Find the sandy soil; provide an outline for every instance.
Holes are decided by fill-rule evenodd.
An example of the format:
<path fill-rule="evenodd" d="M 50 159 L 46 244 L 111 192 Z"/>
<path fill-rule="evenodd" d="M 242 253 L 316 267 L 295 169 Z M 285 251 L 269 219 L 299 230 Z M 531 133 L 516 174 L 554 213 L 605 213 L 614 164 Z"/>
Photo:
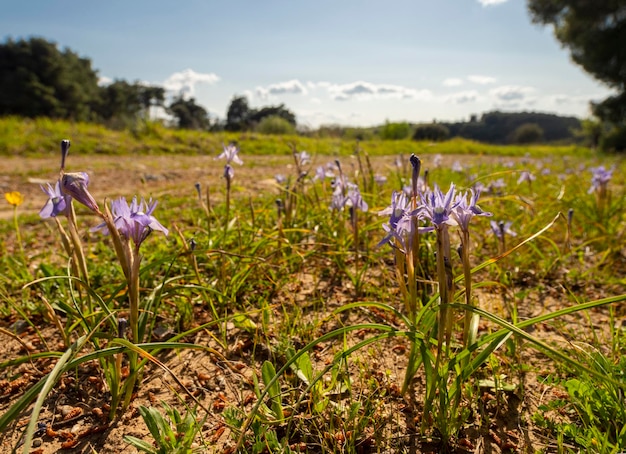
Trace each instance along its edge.
<path fill-rule="evenodd" d="M 77 374 L 63 378 L 46 403 L 41 419 L 44 425 L 31 453 L 44 454 L 57 452 L 66 444 L 66 452 L 107 454 L 136 452 L 123 441 L 123 435 L 132 435 L 149 440 L 148 432 L 137 411 L 138 404 L 158 406 L 161 400 L 180 406 L 180 402 L 194 403 L 167 374 L 153 366 L 147 367 L 142 385 L 130 409 L 114 423 L 107 423 L 104 383 L 96 365 L 86 364 Z M 211 452 L 229 452 L 235 444 L 222 415 L 223 409 L 231 403 L 247 409 L 255 401 L 252 376 L 258 372 L 264 354 L 251 351 L 250 334 L 229 325 L 227 332 L 228 350 L 217 355 L 198 351 L 185 351 L 179 354 L 169 353 L 161 358 L 202 405 L 209 410 L 201 433 Z M 195 196 L 194 183 L 199 182 L 218 196 L 223 163 L 207 156 L 189 157 L 140 156 L 136 157 L 72 156 L 66 171 L 87 171 L 91 178 L 90 189 L 96 200 L 134 195 L 160 197 L 167 193 Z M 485 388 L 476 409 L 491 423 L 486 426 L 467 426 L 457 447 L 457 452 L 495 453 L 506 452 L 534 452 L 553 443 L 532 426 L 530 418 L 540 404 L 559 396 L 559 390 L 541 381 L 541 374 L 552 369 L 551 361 L 529 349 L 524 349 L 520 357 L 503 357 L 503 361 L 520 361 L 532 365 L 532 370 L 523 376 L 510 378 L 511 383 L 524 385 L 524 392 L 497 393 Z M 419 413 L 420 380 L 416 382 L 415 394 L 404 399 L 396 394 L 406 362 L 406 344 L 397 340 L 369 349 L 360 360 L 359 372 L 370 377 L 356 385 L 364 387 L 373 376 L 388 396 L 385 407 L 378 410 L 382 422 L 381 433 L 390 438 L 384 452 L 436 452 L 436 448 L 415 439 L 415 419 Z M 19 214 L 38 212 L 46 198 L 38 185 L 57 179 L 58 159 L 31 159 L 5 158 L 0 161 L 0 192 L 19 191 L 26 197 Z M 291 157 L 242 157 L 247 165 L 235 168 L 238 194 L 249 194 L 275 187 L 273 175 L 290 171 Z M 14 336 L 0 336 L 0 358 L 6 359 L 46 349 L 43 339 L 50 349 L 59 348 L 60 340 L 55 330 L 39 318 L 41 337 L 32 327 L 22 326 Z M 19 396 L 55 364 L 50 361 L 34 361 L 17 367 L 0 370 L 0 413 L 4 413 Z M 292 287 L 282 289 L 278 297 L 283 307 L 303 303 L 311 292 L 320 292 L 320 283 L 303 274 Z M 558 292 L 548 285 L 546 292 L 535 296 L 520 316 L 527 317 L 562 307 Z M 534 333 L 566 346 L 571 340 L 567 335 L 579 328 L 580 320 L 565 320 L 558 330 L 550 326 L 537 326 Z M 338 287 L 326 282 L 321 285 L 327 293 L 326 311 L 330 311 L 352 298 L 352 290 L 349 284 Z M 0 437 L 0 452 L 9 452 L 18 442 L 29 419 L 25 413 L 19 423 Z M 218 349 L 212 333 L 204 330 L 188 341 Z M 484 294 L 481 298 L 485 307 L 503 311 L 502 295 Z M 327 345 L 314 356 L 319 368 L 332 356 L 333 346 Z M 381 157 L 372 159 L 375 168 L 384 169 L 392 167 L 393 157 Z M 350 323 L 371 319 L 373 313 L 364 311 L 351 315 Z M 9 219 L 14 210 L 4 201 L 0 205 L 0 219 Z M 11 315 L 0 321 L 0 327 L 11 330 L 19 319 Z M 606 312 L 599 311 L 594 316 L 594 324 L 601 327 L 609 321 Z M 210 320 L 205 310 L 199 306 L 195 315 L 197 324 Z M 377 452 L 370 441 L 362 439 L 359 452 Z M 302 452 L 319 452 L 319 447 L 305 445 L 291 448 L 302 448 Z M 599 289 L 589 289 L 596 294 L 602 294 Z M 249 361 L 253 353 L 256 363 Z M 353 166 L 349 159 L 344 166 Z"/>

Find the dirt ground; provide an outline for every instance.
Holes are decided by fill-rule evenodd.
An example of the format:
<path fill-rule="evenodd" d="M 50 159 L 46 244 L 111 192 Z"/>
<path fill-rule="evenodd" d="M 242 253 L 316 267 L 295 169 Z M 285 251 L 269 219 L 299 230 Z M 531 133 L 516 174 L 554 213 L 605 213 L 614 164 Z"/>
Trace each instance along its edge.
<path fill-rule="evenodd" d="M 159 406 L 161 400 L 180 406 L 180 401 L 193 404 L 171 377 L 154 366 L 148 366 L 138 393 L 129 410 L 114 423 L 108 424 L 106 418 L 106 403 L 103 399 L 104 383 L 96 365 L 86 364 L 77 374 L 64 377 L 46 402 L 41 418 L 43 424 L 31 453 L 46 454 L 61 451 L 71 453 L 109 454 L 138 452 L 123 441 L 123 436 L 131 435 L 151 441 L 148 431 L 137 411 L 139 404 Z M 170 353 L 161 358 L 209 412 L 202 428 L 202 436 L 212 453 L 230 452 L 235 444 L 222 415 L 223 408 L 231 404 L 249 407 L 254 400 L 253 376 L 258 370 L 260 353 L 251 351 L 249 334 L 230 325 L 227 331 L 228 350 L 218 355 L 197 351 Z M 168 194 L 196 196 L 194 183 L 199 182 L 218 196 L 223 164 L 208 156 L 152 156 L 120 157 L 71 155 L 66 171 L 87 171 L 91 177 L 90 190 L 97 200 L 134 195 L 158 198 Z M 492 422 L 487 426 L 469 426 L 463 432 L 456 452 L 494 453 L 507 452 L 533 452 L 552 446 L 553 441 L 531 426 L 530 417 L 540 404 L 559 396 L 560 391 L 549 383 L 544 383 L 540 377 L 553 368 L 551 361 L 529 349 L 524 349 L 522 355 L 504 359 L 532 364 L 532 370 L 522 377 L 509 377 L 514 384 L 523 381 L 525 393 L 513 392 L 496 395 L 486 387 L 480 399 L 483 416 Z M 398 396 L 397 391 L 406 362 L 406 345 L 396 340 L 372 348 L 361 360 L 360 372 L 364 370 L 379 381 L 390 397 L 378 416 L 388 422 L 381 426 L 390 439 L 396 437 L 404 440 L 389 444 L 385 452 L 438 452 L 427 443 L 405 440 L 415 433 L 413 416 L 419 412 L 419 402 Z M 26 198 L 18 213 L 37 213 L 47 199 L 38 185 L 56 180 L 59 159 L 33 159 L 5 158 L 0 161 L 0 192 L 20 191 Z M 240 195 L 275 188 L 273 175 L 291 172 L 292 157 L 244 157 L 245 166 L 235 168 L 235 181 Z M 26 390 L 55 365 L 49 361 L 35 361 L 0 371 L 0 415 Z M 16 337 L 0 334 L 0 358 L 4 360 L 47 349 L 32 327 L 20 325 L 17 317 L 8 317 L 0 321 L 0 327 L 10 331 L 19 326 Z M 563 303 L 557 288 L 548 286 L 544 294 L 531 296 L 520 317 L 529 317 L 562 307 Z M 559 344 L 568 345 L 579 328 L 580 319 L 564 320 L 558 329 L 547 325 L 536 326 L 534 333 Z M 23 414 L 19 423 L 0 437 L 0 452 L 7 453 L 18 444 L 28 422 L 28 414 Z M 307 276 L 302 275 L 297 287 L 283 289 L 281 296 L 288 304 L 298 304 L 319 288 L 309 288 Z M 327 312 L 351 299 L 351 289 L 349 285 L 342 288 L 328 287 Z M 60 348 L 60 341 L 54 329 L 39 319 L 41 333 L 50 349 Z M 204 330 L 188 341 L 218 349 L 212 333 Z M 485 294 L 480 296 L 483 305 L 501 310 L 502 295 Z M 385 173 L 393 164 L 393 157 L 372 158 L 373 166 Z M 606 311 L 596 311 L 592 324 L 605 327 L 609 319 Z M 0 219 L 10 219 L 14 210 L 6 203 L 0 203 Z M 329 347 L 316 355 L 317 365 L 323 365 L 333 350 Z M 210 319 L 201 307 L 196 310 L 195 321 L 200 324 Z M 364 312 L 352 315 L 354 323 L 369 319 L 373 314 Z M 364 440 L 359 452 L 376 452 Z M 597 297 L 603 296 L 603 289 L 588 288 Z M 320 452 L 315 447 L 303 446 L 302 452 Z M 254 352 L 257 364 L 247 361 Z M 330 160 L 325 158 L 314 164 L 323 165 Z M 356 165 L 344 158 L 344 166 Z M 390 371 L 390 375 L 381 376 L 383 370 Z"/>

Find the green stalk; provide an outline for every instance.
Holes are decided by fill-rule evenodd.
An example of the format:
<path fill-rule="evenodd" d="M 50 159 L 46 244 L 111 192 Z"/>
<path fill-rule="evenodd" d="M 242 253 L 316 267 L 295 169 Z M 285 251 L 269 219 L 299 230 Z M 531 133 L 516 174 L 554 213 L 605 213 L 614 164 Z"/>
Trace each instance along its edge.
<path fill-rule="evenodd" d="M 89 286 L 89 276 L 81 240 L 77 229 L 76 216 L 73 204 L 70 202 L 68 212 L 68 222 L 70 237 L 73 247 L 73 256 L 77 262 L 77 267 L 80 272 L 82 278 L 87 286 Z M 91 298 L 88 292 L 86 297 L 88 316 L 92 314 Z"/>
<path fill-rule="evenodd" d="M 462 250 L 462 260 L 464 276 L 465 292 L 465 301 L 467 305 L 473 307 L 472 294 L 471 268 L 469 258 L 470 246 L 469 239 L 470 237 L 469 230 L 463 230 L 461 242 Z M 466 311 L 464 319 L 463 346 L 468 347 L 475 342 L 479 318 L 477 314 L 473 312 Z"/>
<path fill-rule="evenodd" d="M 18 219 L 17 209 L 18 205 L 14 205 L 14 211 L 13 216 L 14 226 L 16 234 L 16 238 L 19 246 L 22 263 L 25 269 L 28 270 L 28 268 L 22 241 L 21 234 L 19 226 Z"/>
<path fill-rule="evenodd" d="M 230 205 L 231 187 L 231 183 L 229 178 L 227 178 L 226 181 L 226 211 L 224 223 L 224 239 L 226 238 L 226 234 L 227 232 L 230 214 Z"/>
<path fill-rule="evenodd" d="M 129 319 L 132 335 L 132 342 L 137 345 L 140 341 L 139 330 L 139 274 L 141 258 L 139 254 L 139 247 L 137 244 L 131 253 L 132 260 L 131 267 L 131 274 L 128 280 L 128 290 L 130 314 Z M 129 406 L 135 384 L 137 381 L 139 372 L 138 367 L 138 354 L 134 351 L 128 351 L 129 361 L 129 375 L 127 383 L 124 385 L 126 389 L 123 408 L 125 409 Z"/>

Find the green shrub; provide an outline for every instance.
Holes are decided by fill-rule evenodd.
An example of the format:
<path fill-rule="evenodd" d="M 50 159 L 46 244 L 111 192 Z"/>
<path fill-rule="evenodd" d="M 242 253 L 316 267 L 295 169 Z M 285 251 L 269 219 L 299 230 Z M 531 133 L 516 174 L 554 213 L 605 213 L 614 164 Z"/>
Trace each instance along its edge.
<path fill-rule="evenodd" d="M 387 121 L 384 126 L 380 129 L 379 135 L 381 139 L 386 140 L 402 140 L 408 138 L 410 133 L 410 125 L 406 122 L 395 123 L 391 123 Z"/>
<path fill-rule="evenodd" d="M 543 140 L 544 134 L 543 130 L 538 124 L 532 123 L 524 123 L 515 129 L 510 138 L 510 143 L 524 144 L 535 143 L 539 142 Z"/>
<path fill-rule="evenodd" d="M 430 124 L 425 124 L 417 125 L 414 131 L 413 136 L 413 140 L 422 141 L 427 141 L 438 142 L 447 140 L 450 136 L 450 132 L 448 128 L 444 125 L 436 123 L 432 123 Z"/>
<path fill-rule="evenodd" d="M 272 115 L 264 118 L 256 125 L 255 131 L 262 134 L 269 134 L 280 135 L 295 134 L 295 127 L 288 121 L 280 116 Z"/>
<path fill-rule="evenodd" d="M 600 149 L 607 151 L 622 151 L 626 150 L 626 127 L 616 127 L 604 135 L 600 140 Z"/>

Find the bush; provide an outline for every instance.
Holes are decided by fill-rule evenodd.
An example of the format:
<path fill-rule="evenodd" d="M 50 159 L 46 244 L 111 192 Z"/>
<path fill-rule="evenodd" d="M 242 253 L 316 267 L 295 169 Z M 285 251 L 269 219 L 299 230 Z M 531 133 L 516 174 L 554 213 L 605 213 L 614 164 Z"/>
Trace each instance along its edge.
<path fill-rule="evenodd" d="M 402 140 L 408 138 L 410 133 L 410 127 L 407 122 L 395 123 L 391 123 L 387 121 L 381 129 L 379 133 L 380 138 L 384 140 Z"/>
<path fill-rule="evenodd" d="M 295 128 L 290 122 L 283 118 L 279 116 L 275 115 L 271 115 L 263 118 L 255 127 L 255 131 L 262 134 L 284 135 L 291 134 L 295 134 Z"/>
<path fill-rule="evenodd" d="M 450 132 L 448 128 L 444 125 L 435 123 L 418 125 L 417 125 L 414 131 L 413 136 L 413 140 L 420 141 L 427 141 L 438 142 L 447 140 L 450 136 Z"/>
<path fill-rule="evenodd" d="M 610 131 L 600 138 L 600 149 L 607 151 L 618 151 L 622 152 L 626 150 L 626 127 L 615 127 Z"/>
<path fill-rule="evenodd" d="M 543 130 L 538 124 L 532 123 L 525 123 L 516 128 L 511 135 L 510 142 L 518 144 L 527 144 L 540 142 L 543 138 L 544 135 Z"/>

